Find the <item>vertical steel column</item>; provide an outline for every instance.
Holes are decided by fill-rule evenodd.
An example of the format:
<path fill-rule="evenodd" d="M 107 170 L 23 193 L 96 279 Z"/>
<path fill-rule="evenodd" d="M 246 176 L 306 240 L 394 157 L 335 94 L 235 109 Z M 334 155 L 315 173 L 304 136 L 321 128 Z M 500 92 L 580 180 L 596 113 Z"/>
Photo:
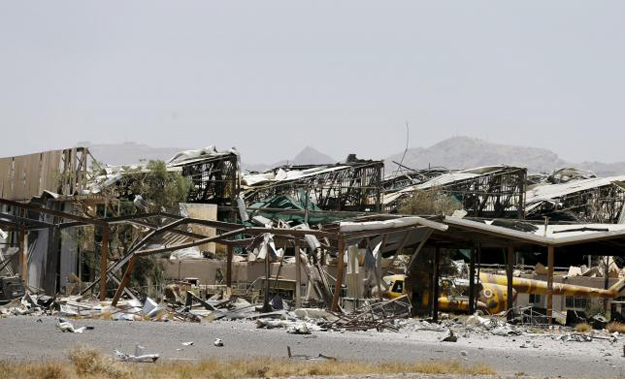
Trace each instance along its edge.
<path fill-rule="evenodd" d="M 337 275 L 334 293 L 333 295 L 332 308 L 333 311 L 338 311 L 339 307 L 338 308 L 340 294 L 341 292 L 343 277 L 344 264 L 345 242 L 342 236 L 338 239 L 338 254 L 337 271 Z"/>
<path fill-rule="evenodd" d="M 100 264 L 100 278 L 106 278 L 106 274 L 108 269 L 108 263 L 109 241 L 109 225 L 102 226 L 102 239 L 101 243 Z M 100 280 L 100 289 L 99 300 L 103 302 L 106 298 L 106 280 Z"/>
<path fill-rule="evenodd" d="M 469 275 L 469 313 L 474 314 L 476 310 L 475 303 L 476 298 L 475 283 L 475 274 L 476 252 L 476 248 L 472 246 L 471 250 L 469 270 L 470 270 Z"/>
<path fill-rule="evenodd" d="M 296 308 L 301 308 L 301 258 L 300 253 L 299 240 L 296 239 L 294 243 L 295 257 L 296 281 L 295 296 L 295 300 Z"/>
<path fill-rule="evenodd" d="M 433 308 L 432 306 L 433 312 L 432 317 L 434 322 L 438 322 L 438 311 L 439 307 L 438 303 L 439 293 L 440 288 L 439 287 L 439 277 L 440 255 L 440 250 L 439 246 L 436 246 L 435 253 L 434 261 L 433 278 L 434 292 L 432 302 Z"/>
<path fill-rule="evenodd" d="M 230 297 L 232 294 L 232 286 L 233 254 L 233 249 L 232 245 L 228 244 L 227 247 L 227 257 L 226 278 L 226 286 L 227 293 Z"/>
<path fill-rule="evenodd" d="M 25 228 L 19 228 L 19 259 L 21 276 L 24 286 L 28 286 L 28 234 Z"/>
<path fill-rule="evenodd" d="M 514 315 L 512 311 L 513 305 L 513 280 L 514 258 L 514 246 L 508 246 L 507 253 L 507 300 L 506 304 L 507 316 L 508 320 L 512 319 Z"/>
<path fill-rule="evenodd" d="M 553 308 L 553 285 L 554 263 L 554 247 L 549 245 L 548 250 L 548 267 L 547 290 L 547 312 L 548 322 L 550 326 L 552 324 Z"/>

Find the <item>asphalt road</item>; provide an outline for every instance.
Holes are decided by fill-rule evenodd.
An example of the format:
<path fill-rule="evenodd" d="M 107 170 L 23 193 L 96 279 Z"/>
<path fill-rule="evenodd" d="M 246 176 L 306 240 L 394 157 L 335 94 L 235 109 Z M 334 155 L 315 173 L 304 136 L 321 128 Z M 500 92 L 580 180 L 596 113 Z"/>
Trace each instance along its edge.
<path fill-rule="evenodd" d="M 115 349 L 125 352 L 133 352 L 136 344 L 146 346 L 145 353 L 159 353 L 162 359 L 195 360 L 210 358 L 286 357 L 288 345 L 293 353 L 315 356 L 321 353 L 341 360 L 390 361 L 459 360 L 468 363 L 486 363 L 502 375 L 524 374 L 539 377 L 562 377 L 625 378 L 625 359 L 622 355 L 624 338 L 614 345 L 607 341 L 579 342 L 563 342 L 544 337 L 530 340 L 521 336 L 512 338 L 481 335 L 462 336 L 457 343 L 440 343 L 441 333 L 420 331 L 408 333 L 350 332 L 315 332 L 311 335 L 290 335 L 283 329 L 257 329 L 253 322 L 215 322 L 207 324 L 110 321 L 98 320 L 72 321 L 77 326 L 93 326 L 94 330 L 88 330 L 81 334 L 64 333 L 56 329 L 56 318 L 23 316 L 0 319 L 0 360 L 40 360 L 65 358 L 67 350 L 81 343 L 95 347 L 112 354 Z M 224 347 L 214 347 L 214 338 L 222 338 Z M 186 341 L 194 341 L 194 346 L 181 346 Z"/>

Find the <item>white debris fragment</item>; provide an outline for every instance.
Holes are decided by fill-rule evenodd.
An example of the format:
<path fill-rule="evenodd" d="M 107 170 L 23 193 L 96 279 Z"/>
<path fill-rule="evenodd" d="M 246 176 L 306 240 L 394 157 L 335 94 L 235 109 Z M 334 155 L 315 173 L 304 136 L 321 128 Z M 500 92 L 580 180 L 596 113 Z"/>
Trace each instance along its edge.
<path fill-rule="evenodd" d="M 63 332 L 79 333 L 79 334 L 84 332 L 87 328 L 85 327 L 76 328 L 69 322 L 65 320 L 61 319 L 59 319 L 57 323 L 57 327 Z"/>
<path fill-rule="evenodd" d="M 191 346 L 195 343 L 192 341 L 188 341 L 190 342 L 183 342 L 182 345 L 185 346 Z"/>
<path fill-rule="evenodd" d="M 224 346 L 224 345 L 223 341 L 219 338 L 216 338 L 214 342 L 214 345 L 218 347 L 220 347 Z"/>
<path fill-rule="evenodd" d="M 296 325 L 292 326 L 287 329 L 287 333 L 294 334 L 311 334 L 311 332 L 306 323 L 303 322 Z"/>
<path fill-rule="evenodd" d="M 154 363 L 159 359 L 160 355 L 158 354 L 144 354 L 145 347 L 136 344 L 135 351 L 135 355 L 123 353 L 115 349 L 115 355 L 121 360 L 127 362 L 150 362 Z"/>

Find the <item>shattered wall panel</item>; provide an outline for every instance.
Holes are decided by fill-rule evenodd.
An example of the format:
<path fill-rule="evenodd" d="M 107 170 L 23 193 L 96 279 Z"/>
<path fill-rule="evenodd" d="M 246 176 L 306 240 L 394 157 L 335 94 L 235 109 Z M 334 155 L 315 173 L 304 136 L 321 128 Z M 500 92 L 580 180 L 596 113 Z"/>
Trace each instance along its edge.
<path fill-rule="evenodd" d="M 0 158 L 0 197 L 11 200 L 24 201 L 39 196 L 45 191 L 49 191 L 63 195 L 70 196 L 80 191 L 85 185 L 87 167 L 88 149 L 79 147 L 70 149 L 49 151 L 26 155 L 4 158 Z"/>

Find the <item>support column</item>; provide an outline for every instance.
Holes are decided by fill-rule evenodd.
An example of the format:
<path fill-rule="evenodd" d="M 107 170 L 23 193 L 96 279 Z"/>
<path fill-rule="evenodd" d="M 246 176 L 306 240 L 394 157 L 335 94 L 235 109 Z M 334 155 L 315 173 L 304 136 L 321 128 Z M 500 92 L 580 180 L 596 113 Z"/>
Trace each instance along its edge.
<path fill-rule="evenodd" d="M 295 304 L 296 308 L 301 308 L 301 260 L 299 242 L 296 238 L 294 245 L 295 255 L 295 270 L 296 270 L 295 274 L 296 278 L 295 299 Z"/>
<path fill-rule="evenodd" d="M 28 286 L 28 234 L 24 228 L 19 229 L 19 257 L 18 255 L 19 260 L 20 270 L 21 276 L 24 286 Z"/>
<path fill-rule="evenodd" d="M 121 282 L 115 294 L 112 302 L 112 306 L 116 306 L 129 280 L 135 264 L 138 258 L 134 254 L 130 259 L 128 265 Z"/>
<path fill-rule="evenodd" d="M 226 287 L 227 295 L 230 296 L 232 295 L 232 286 L 233 254 L 233 249 L 232 245 L 227 245 L 227 257 L 226 278 Z"/>
<path fill-rule="evenodd" d="M 439 294 L 440 290 L 439 285 L 439 277 L 440 255 L 440 250 L 439 246 L 436 246 L 435 253 L 434 261 L 433 278 L 433 286 L 434 290 L 432 302 L 433 315 L 432 313 L 433 322 L 438 322 L 438 311 L 439 307 L 438 302 Z"/>
<path fill-rule="evenodd" d="M 265 271 L 264 292 L 264 296 L 262 312 L 264 313 L 272 311 L 272 309 L 269 303 L 270 280 L 271 274 L 270 260 L 269 259 L 270 253 L 268 248 L 265 257 Z"/>
<path fill-rule="evenodd" d="M 100 253 L 100 278 L 106 278 L 106 275 L 108 268 L 109 238 L 109 226 L 105 224 L 102 228 L 101 255 Z M 100 289 L 99 300 L 103 302 L 106 298 L 106 282 L 108 282 L 104 279 L 100 281 Z"/>
<path fill-rule="evenodd" d="M 475 283 L 475 271 L 476 253 L 476 248 L 472 246 L 470 255 L 469 276 L 469 314 L 474 314 L 476 310 L 475 302 L 476 298 Z"/>
<path fill-rule="evenodd" d="M 548 322 L 550 326 L 552 324 L 553 308 L 553 285 L 554 263 L 554 247 L 549 245 L 548 250 L 548 267 L 547 290 L 547 312 Z"/>
<path fill-rule="evenodd" d="M 339 309 L 338 304 L 342 285 L 343 277 L 344 264 L 345 242 L 341 236 L 338 241 L 338 254 L 337 271 L 337 275 L 334 293 L 333 295 L 332 308 L 333 311 L 338 311 Z"/>
<path fill-rule="evenodd" d="M 507 295 L 506 310 L 508 311 L 507 316 L 508 320 L 512 319 L 514 315 L 512 311 L 513 305 L 513 280 L 514 258 L 514 246 L 508 246 L 507 251 Z"/>

